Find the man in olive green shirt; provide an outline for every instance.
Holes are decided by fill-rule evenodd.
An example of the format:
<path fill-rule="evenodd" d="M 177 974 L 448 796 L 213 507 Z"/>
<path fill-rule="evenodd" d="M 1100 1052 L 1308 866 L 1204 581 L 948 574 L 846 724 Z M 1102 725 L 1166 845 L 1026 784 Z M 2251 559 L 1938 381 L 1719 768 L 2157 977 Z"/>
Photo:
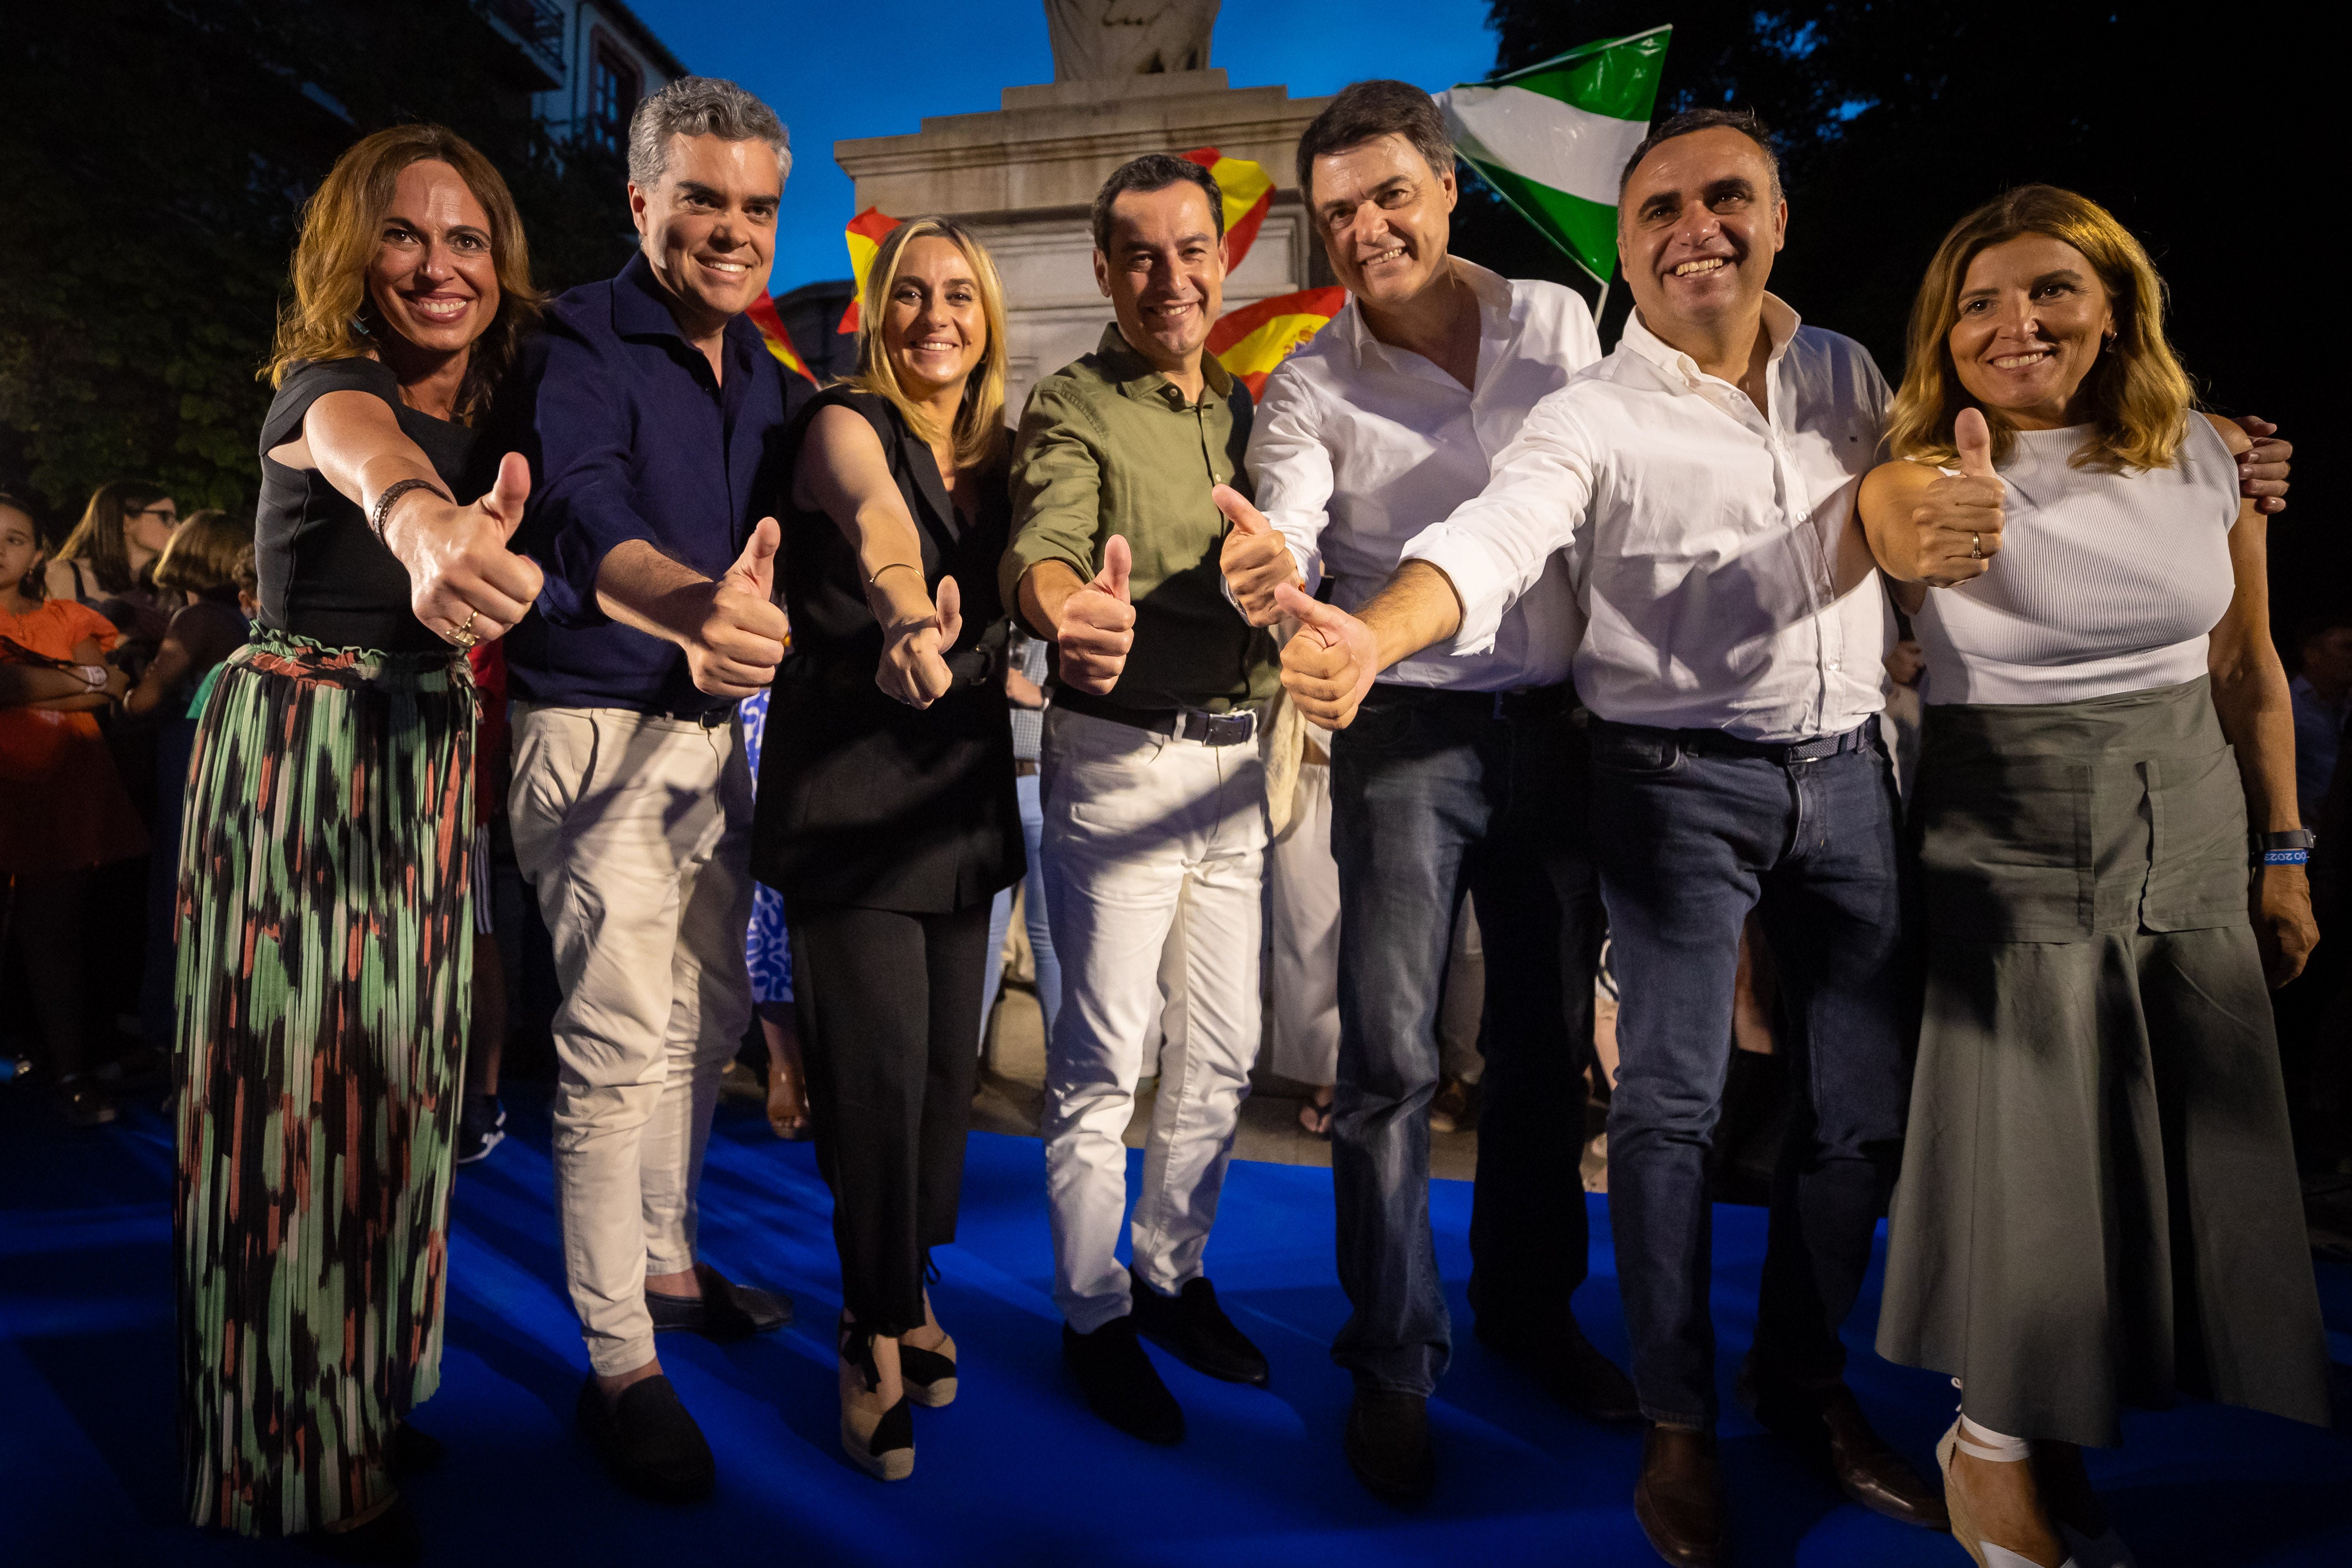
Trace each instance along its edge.
<path fill-rule="evenodd" d="M 1202 1260 L 1260 1030 L 1258 987 L 1265 820 L 1257 718 L 1279 683 L 1278 653 L 1268 632 L 1248 626 L 1223 594 L 1220 556 L 1225 522 L 1210 495 L 1217 484 L 1243 486 L 1251 400 L 1203 346 L 1220 307 L 1225 262 L 1220 192 L 1198 164 L 1159 154 L 1130 162 L 1108 181 L 1094 206 L 1097 278 L 1118 315 L 1096 352 L 1038 383 L 1023 418 L 1013 465 L 1015 533 L 1001 570 L 1005 601 L 1059 653 L 1042 749 L 1044 883 L 1065 991 L 1048 1050 L 1045 1141 L 1065 1351 L 1098 1416 L 1154 1442 L 1180 1440 L 1183 1416 L 1135 1337 L 1149 1333 L 1197 1369 L 1231 1381 L 1264 1384 L 1267 1363 L 1218 1307 Z M 1126 1130 L 1156 1020 L 1165 1030 L 1157 1100 L 1132 1225 L 1132 1273 L 1114 1257 L 1126 1196 Z M 1162 1008 L 1158 974 L 1171 942 L 1183 977 Z"/>

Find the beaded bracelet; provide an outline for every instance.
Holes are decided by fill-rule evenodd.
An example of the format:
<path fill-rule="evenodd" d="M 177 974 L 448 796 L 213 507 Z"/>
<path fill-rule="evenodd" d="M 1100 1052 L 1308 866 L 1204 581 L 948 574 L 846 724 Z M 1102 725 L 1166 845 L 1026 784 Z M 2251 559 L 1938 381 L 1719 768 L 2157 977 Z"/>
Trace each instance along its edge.
<path fill-rule="evenodd" d="M 454 505 L 454 499 L 432 481 L 417 477 L 411 477 L 395 482 L 383 489 L 366 517 L 366 523 L 380 542 L 386 542 L 385 532 L 392 506 L 410 491 L 420 489 L 429 490 Z"/>

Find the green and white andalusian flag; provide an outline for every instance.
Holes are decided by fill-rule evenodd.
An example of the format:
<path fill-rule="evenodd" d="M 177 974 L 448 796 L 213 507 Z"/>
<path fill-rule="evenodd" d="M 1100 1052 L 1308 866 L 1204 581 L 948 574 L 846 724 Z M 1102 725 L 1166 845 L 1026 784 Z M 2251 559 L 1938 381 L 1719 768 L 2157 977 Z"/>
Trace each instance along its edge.
<path fill-rule="evenodd" d="M 1503 197 L 1604 286 L 1616 267 L 1615 225 L 1618 179 L 1625 162 L 1646 134 L 1672 28 L 1661 26 L 1634 36 L 1592 43 L 1483 84 L 1463 85 L 1434 95 L 1459 152 Z"/>

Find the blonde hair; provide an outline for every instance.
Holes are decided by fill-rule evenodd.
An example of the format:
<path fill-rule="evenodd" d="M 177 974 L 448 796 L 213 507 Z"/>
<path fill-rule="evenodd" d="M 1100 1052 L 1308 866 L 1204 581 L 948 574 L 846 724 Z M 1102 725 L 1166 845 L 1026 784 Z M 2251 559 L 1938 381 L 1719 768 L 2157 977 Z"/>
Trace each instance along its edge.
<path fill-rule="evenodd" d="M 1928 266 L 1910 316 L 1905 380 L 1894 401 L 1886 438 L 1893 455 L 1941 465 L 1957 460 L 1953 426 L 1961 409 L 1977 406 L 1989 423 L 1995 463 L 2006 460 L 2015 443 L 2015 430 L 1996 409 L 1984 407 L 1964 389 L 1948 344 L 1967 270 L 1979 251 L 2030 233 L 2063 241 L 2083 254 L 2108 294 L 2116 333 L 2087 375 L 2078 395 L 2088 394 L 2092 431 L 2070 459 L 2074 466 L 2108 472 L 2170 467 L 2196 401 L 2194 389 L 2163 332 L 2165 287 L 2142 245 L 2105 208 L 2074 192 L 2034 183 L 2007 192 L 1962 218 L 1947 235 Z"/>
<path fill-rule="evenodd" d="M 934 444 L 940 436 L 929 414 L 905 393 L 891 362 L 885 336 L 887 303 L 904 252 L 916 239 L 936 236 L 954 245 L 971 265 L 986 323 L 987 340 L 981 362 L 967 379 L 951 433 L 957 468 L 976 469 L 992 461 L 1003 445 L 1003 416 L 1007 372 L 1003 294 L 999 276 L 984 246 L 965 229 L 945 218 L 921 217 L 903 222 L 884 238 L 867 274 L 860 301 L 856 367 L 845 384 L 881 397 L 896 407 L 919 439 Z"/>
<path fill-rule="evenodd" d="M 196 511 L 182 522 L 152 569 L 152 580 L 159 590 L 215 597 L 236 589 L 240 556 L 251 554 L 256 528 L 251 519 L 215 507 Z"/>
<path fill-rule="evenodd" d="M 304 208 L 301 230 L 289 267 L 295 297 L 282 308 L 272 353 L 263 373 L 276 386 L 297 361 L 329 361 L 362 356 L 370 348 L 368 276 L 401 172 L 415 162 L 438 160 L 454 168 L 487 214 L 500 300 L 492 320 L 473 345 L 457 404 L 461 415 L 479 408 L 535 322 L 544 297 L 531 286 L 526 235 L 508 187 L 493 165 L 460 137 L 438 124 L 408 124 L 372 133 L 342 153 Z"/>

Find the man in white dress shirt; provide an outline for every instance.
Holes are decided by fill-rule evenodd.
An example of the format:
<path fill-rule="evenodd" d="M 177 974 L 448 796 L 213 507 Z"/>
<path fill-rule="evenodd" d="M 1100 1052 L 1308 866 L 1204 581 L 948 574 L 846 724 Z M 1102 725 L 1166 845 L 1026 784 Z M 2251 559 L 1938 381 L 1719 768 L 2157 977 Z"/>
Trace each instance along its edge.
<path fill-rule="evenodd" d="M 1907 969 L 1892 772 L 1875 725 L 1890 613 L 1852 509 L 1858 480 L 1874 461 L 1886 385 L 1859 344 L 1801 323 L 1764 286 L 1787 229 L 1776 164 L 1754 118 L 1708 110 L 1669 119 L 1630 161 L 1619 204 L 1620 250 L 1638 310 L 1616 351 L 1529 413 L 1483 493 L 1411 540 L 1397 575 L 1354 616 L 1276 591 L 1307 626 L 1286 654 L 1286 683 L 1312 719 L 1356 724 L 1373 672 L 1427 645 L 1466 660 L 1493 648 L 1512 603 L 1549 583 L 1564 550 L 1586 624 L 1574 661 L 1575 687 L 1592 714 L 1592 840 L 1622 991 L 1620 1074 L 1610 1115 L 1611 1210 L 1642 1412 L 1650 1421 L 1635 1507 L 1651 1542 L 1670 1563 L 1721 1562 L 1726 1531 L 1712 1438 L 1717 1416 L 1705 1159 L 1726 1079 L 1740 928 L 1758 907 L 1782 972 L 1796 1110 L 1775 1187 L 1756 1341 L 1742 1384 L 1766 1423 L 1808 1444 L 1854 1499 L 1894 1517 L 1944 1529 L 1941 1502 L 1873 1432 L 1843 1385 L 1838 1327 L 1859 1292 L 1904 1129 Z"/>
<path fill-rule="evenodd" d="M 1587 838 L 1586 768 L 1569 667 L 1580 620 L 1564 561 L 1553 563 L 1500 615 L 1489 644 L 1462 657 L 1433 651 L 1389 668 L 1331 750 L 1331 846 L 1341 881 L 1340 1051 L 1332 1137 L 1339 1274 L 1354 1308 L 1332 1351 L 1358 1382 L 1345 1447 L 1359 1479 L 1384 1496 L 1417 1496 L 1433 1475 L 1424 1405 L 1449 1357 L 1451 1331 L 1428 1218 L 1429 1102 L 1441 1072 L 1437 1029 L 1452 925 L 1474 889 L 1486 952 L 1486 1033 L 1469 1291 L 1482 1341 L 1528 1364 L 1558 1396 L 1590 1416 L 1637 1418 L 1631 1384 L 1579 1332 L 1569 1300 L 1587 1273 L 1588 1228 L 1580 1168 L 1601 918 Z M 1448 254 L 1449 214 L 1456 200 L 1454 152 L 1429 94 L 1402 82 L 1374 80 L 1343 90 L 1301 136 L 1297 169 L 1307 204 L 1350 301 L 1317 338 L 1266 382 L 1246 456 L 1263 516 L 1230 489 L 1217 493 L 1234 526 L 1223 549 L 1228 591 L 1255 624 L 1276 621 L 1275 589 L 1286 584 L 1353 609 L 1385 583 L 1414 531 L 1477 496 L 1531 408 L 1600 354 L 1584 299 L 1558 283 L 1508 280 Z"/>

